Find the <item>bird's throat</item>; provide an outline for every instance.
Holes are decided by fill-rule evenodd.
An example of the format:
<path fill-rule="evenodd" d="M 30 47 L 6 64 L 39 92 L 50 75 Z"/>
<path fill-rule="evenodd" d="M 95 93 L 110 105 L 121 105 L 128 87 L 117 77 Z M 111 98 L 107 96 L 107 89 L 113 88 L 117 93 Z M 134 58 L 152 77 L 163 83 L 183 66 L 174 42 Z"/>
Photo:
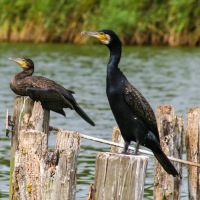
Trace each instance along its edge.
<path fill-rule="evenodd" d="M 111 51 L 109 60 L 108 65 L 111 69 L 112 68 L 118 67 L 118 65 L 120 61 L 121 56 L 121 52 L 113 53 Z"/>
<path fill-rule="evenodd" d="M 118 69 L 118 65 L 120 58 L 120 56 L 116 55 L 112 56 L 111 55 L 109 62 L 107 66 L 107 89 L 112 85 L 118 85 L 119 77 L 121 74 L 121 72 L 119 68 Z"/>

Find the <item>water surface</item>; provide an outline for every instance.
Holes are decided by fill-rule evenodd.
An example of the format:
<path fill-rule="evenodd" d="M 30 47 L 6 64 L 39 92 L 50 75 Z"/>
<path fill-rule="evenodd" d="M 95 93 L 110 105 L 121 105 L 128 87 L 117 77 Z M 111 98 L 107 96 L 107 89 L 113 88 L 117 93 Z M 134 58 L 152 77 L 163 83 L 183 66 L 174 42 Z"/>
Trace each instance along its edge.
<path fill-rule="evenodd" d="M 60 44 L 1 44 L 0 49 L 0 81 L 1 85 L 0 96 L 0 120 L 1 124 L 0 131 L 1 142 L 0 147 L 0 199 L 7 199 L 9 191 L 9 170 L 10 148 L 10 138 L 6 138 L 5 133 L 5 117 L 7 108 L 11 114 L 13 111 L 13 101 L 15 96 L 9 87 L 10 78 L 21 70 L 19 66 L 7 59 L 10 57 L 28 57 L 32 58 L 35 64 L 35 74 L 44 76 L 54 80 L 65 87 L 76 92 L 75 97 L 77 101 L 80 105 L 96 123 L 95 128 L 89 125 L 73 111 L 66 110 L 67 118 L 51 112 L 50 125 L 70 130 L 75 130 L 81 133 L 97 137 L 108 140 L 111 140 L 112 127 L 116 125 L 107 100 L 105 90 L 106 65 L 108 60 L 109 53 L 107 48 L 102 45 L 96 46 L 80 46 Z M 200 90 L 199 86 L 200 69 L 199 65 L 200 61 L 200 49 L 196 48 L 179 48 L 157 47 L 124 47 L 120 67 L 123 71 L 131 83 L 143 94 L 155 110 L 157 106 L 165 104 L 170 104 L 174 106 L 177 115 L 184 115 L 186 118 L 186 112 L 189 107 L 199 106 L 200 102 Z M 89 189 L 89 184 L 93 182 L 94 176 L 95 156 L 97 151 L 109 151 L 109 146 L 83 139 L 79 158 L 78 169 L 77 192 L 77 200 L 86 199 Z M 153 157 L 151 157 L 148 165 L 147 176 L 145 187 L 145 199 L 153 199 Z M 182 199 L 188 199 L 187 186 L 186 171 L 184 166 L 184 172 L 182 184 Z M 55 134 L 53 131 L 49 138 L 50 148 L 53 148 L 55 143 Z"/>

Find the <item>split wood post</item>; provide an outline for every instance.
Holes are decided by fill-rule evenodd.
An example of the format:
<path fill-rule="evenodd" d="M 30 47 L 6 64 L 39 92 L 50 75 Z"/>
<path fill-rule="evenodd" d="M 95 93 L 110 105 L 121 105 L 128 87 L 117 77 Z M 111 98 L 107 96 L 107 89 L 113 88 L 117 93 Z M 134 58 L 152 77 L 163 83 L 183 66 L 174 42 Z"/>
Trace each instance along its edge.
<path fill-rule="evenodd" d="M 18 146 L 15 153 L 15 160 L 12 183 L 12 194 L 11 199 L 17 199 L 24 200 L 28 199 L 41 200 L 62 200 L 66 199 L 71 200 L 75 200 L 76 178 L 76 163 L 80 145 L 80 138 L 79 134 L 73 134 L 69 132 L 58 132 L 56 146 L 55 150 L 48 150 L 47 140 L 48 142 L 49 115 L 49 111 L 43 110 L 40 102 L 35 102 L 31 113 L 25 114 L 19 124 L 18 135 Z M 22 107 L 26 106 L 26 102 L 22 101 L 23 105 Z"/>
<path fill-rule="evenodd" d="M 174 109 L 172 106 L 168 105 L 163 105 L 165 106 L 159 106 L 156 113 L 157 117 L 158 131 L 159 129 L 161 147 L 164 152 L 167 156 L 171 156 L 177 158 L 182 159 L 183 145 L 184 126 L 183 121 L 183 117 L 181 116 L 175 116 L 174 113 Z M 181 178 L 176 177 L 175 179 L 172 175 L 168 175 L 155 158 L 155 165 L 154 170 L 155 174 L 154 179 L 154 199 L 157 200 L 163 199 L 170 200 L 176 200 L 180 199 L 180 192 Z M 172 162 L 173 166 L 174 165 L 181 177 L 182 173 L 182 164 L 176 162 Z"/>
<path fill-rule="evenodd" d="M 120 129 L 116 126 L 114 128 L 113 126 L 112 138 L 112 142 L 117 142 L 115 143 L 123 144 L 124 146 L 124 141 L 121 135 Z M 114 146 L 111 146 L 111 152 L 114 153 L 121 153 L 123 150 L 123 148 Z"/>
<path fill-rule="evenodd" d="M 195 107 L 197 108 L 192 108 L 188 110 L 187 114 L 188 122 L 187 126 L 185 142 L 186 146 L 186 154 L 187 160 L 192 162 L 199 163 L 200 163 L 200 107 Z M 187 166 L 188 170 L 188 185 L 189 195 L 189 199 L 192 200 L 200 199 L 200 168 L 193 166 L 188 166 L 190 165 Z"/>
<path fill-rule="evenodd" d="M 81 139 L 80 135 L 76 132 L 68 131 L 59 131 L 57 134 L 57 138 L 55 150 L 48 151 L 46 155 L 43 160 L 44 165 L 43 166 L 41 174 L 42 178 L 41 184 L 42 188 L 41 193 L 44 195 L 38 199 L 46 200 L 76 200 L 76 185 L 77 163 L 77 159 L 79 154 L 80 148 Z"/>

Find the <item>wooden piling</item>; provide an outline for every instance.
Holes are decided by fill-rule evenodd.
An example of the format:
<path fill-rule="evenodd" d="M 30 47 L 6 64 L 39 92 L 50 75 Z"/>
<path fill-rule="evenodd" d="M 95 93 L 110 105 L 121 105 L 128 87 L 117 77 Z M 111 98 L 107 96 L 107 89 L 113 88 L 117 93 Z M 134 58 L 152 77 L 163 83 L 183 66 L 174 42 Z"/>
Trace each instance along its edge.
<path fill-rule="evenodd" d="M 165 105 L 167 106 L 159 106 L 157 109 L 157 120 L 158 128 L 160 136 L 160 143 L 163 151 L 164 151 L 167 156 L 171 156 L 173 157 L 182 159 L 183 145 L 183 136 L 184 132 L 183 117 L 181 116 L 175 116 L 173 107 L 169 105 Z M 175 178 L 171 175 L 168 175 L 161 166 L 155 158 L 155 165 L 154 170 L 155 174 L 154 179 L 154 199 L 157 200 L 163 199 L 170 200 L 176 200 L 180 199 L 180 191 L 181 179 L 179 178 Z M 180 175 L 181 177 L 182 173 L 182 166 L 181 164 L 176 162 L 172 162 L 172 163 L 175 167 Z"/>
<path fill-rule="evenodd" d="M 148 156 L 138 156 L 118 154 L 107 152 L 103 153 L 97 153 L 96 159 L 95 174 L 95 180 L 94 187 L 93 200 L 100 200 L 98 199 L 108 200 L 112 199 L 119 200 L 135 200 L 135 199 L 139 200 L 143 199 L 144 185 L 146 175 L 146 171 L 148 160 Z"/>
<path fill-rule="evenodd" d="M 94 188 L 91 195 L 93 200 L 103 199 L 104 200 L 111 200 L 109 199 L 122 200 L 124 199 L 129 200 L 133 200 L 137 199 L 138 200 L 143 199 L 144 187 L 145 180 L 148 161 L 148 156 L 137 156 L 131 155 L 117 154 L 122 152 L 123 148 L 114 146 L 111 146 L 111 153 L 98 153 L 96 157 L 95 178 Z M 121 135 L 121 133 L 118 127 L 113 127 L 112 141 L 120 144 L 124 144 L 124 141 Z"/>
<path fill-rule="evenodd" d="M 57 199 L 62 200 L 66 199 L 75 200 L 76 182 L 76 166 L 80 145 L 80 138 L 79 134 L 66 131 L 58 132 L 57 137 L 56 148 L 53 150 L 48 150 L 48 140 L 49 118 L 49 111 L 43 110 L 40 102 L 35 102 L 33 109 L 29 108 L 29 112 L 22 116 L 21 111 L 18 112 L 20 121 L 15 121 L 17 127 L 18 125 L 18 135 L 17 137 L 18 143 L 15 154 L 15 160 L 14 169 L 12 175 L 12 190 L 11 199 L 18 199 L 23 200 L 27 199 L 44 200 L 55 200 Z M 24 105 L 18 107 L 26 109 L 26 102 L 22 101 L 20 102 Z"/>
<path fill-rule="evenodd" d="M 195 107 L 197 108 L 192 108 L 188 110 L 187 114 L 188 122 L 186 132 L 185 145 L 186 143 L 186 154 L 187 160 L 192 162 L 199 163 L 200 163 L 200 107 Z M 189 195 L 189 199 L 192 200 L 200 199 L 200 168 L 199 168 L 187 165 L 188 172 L 188 185 Z"/>
<path fill-rule="evenodd" d="M 41 185 L 42 188 L 41 193 L 43 194 L 42 199 L 47 200 L 76 200 L 76 185 L 77 163 L 77 159 L 79 154 L 80 146 L 80 136 L 77 132 L 65 131 L 59 131 L 57 134 L 57 138 L 55 150 L 48 151 L 46 155 L 43 159 L 44 164 L 40 174 L 42 178 Z"/>
<path fill-rule="evenodd" d="M 14 168 L 14 165 L 15 153 L 18 148 L 19 142 L 18 140 L 20 127 L 21 122 L 25 114 L 31 114 L 34 102 L 30 99 L 31 98 L 25 97 L 17 96 L 14 101 L 14 106 L 13 119 L 14 125 L 11 138 L 11 147 L 10 166 L 10 192 L 9 199 L 12 199 L 13 189 L 12 180 L 12 176 Z"/>

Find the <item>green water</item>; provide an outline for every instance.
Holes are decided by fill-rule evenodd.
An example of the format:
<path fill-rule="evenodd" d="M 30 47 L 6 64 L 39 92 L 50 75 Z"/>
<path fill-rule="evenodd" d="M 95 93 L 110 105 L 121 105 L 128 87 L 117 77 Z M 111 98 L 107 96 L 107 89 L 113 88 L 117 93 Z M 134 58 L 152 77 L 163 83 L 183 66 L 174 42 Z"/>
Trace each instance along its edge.
<path fill-rule="evenodd" d="M 66 110 L 67 118 L 51 112 L 51 116 L 50 125 L 70 130 L 75 130 L 82 133 L 108 140 L 111 140 L 112 127 L 116 125 L 109 107 L 105 92 L 105 86 L 106 66 L 109 54 L 108 50 L 103 45 L 95 46 L 76 46 L 61 44 L 0 44 L 0 81 L 1 85 L 0 96 L 0 121 L 1 125 L 0 134 L 0 199 L 7 199 L 9 191 L 9 169 L 10 147 L 10 138 L 6 138 L 5 133 L 5 117 L 7 108 L 11 114 L 13 111 L 13 101 L 15 96 L 9 88 L 10 77 L 21 70 L 17 65 L 7 59 L 10 57 L 31 57 L 35 63 L 35 74 L 44 76 L 54 80 L 61 84 L 65 87 L 76 92 L 75 97 L 77 101 L 80 105 L 96 123 L 95 128 L 89 125 L 73 111 Z M 187 109 L 191 107 L 199 106 L 200 102 L 200 90 L 199 85 L 200 69 L 199 65 L 200 61 L 200 48 L 194 48 L 139 47 L 125 47 L 122 56 L 121 67 L 131 83 L 141 91 L 154 109 L 159 105 L 170 104 L 174 106 L 177 114 L 186 116 Z M 85 199 L 89 191 L 89 184 L 93 182 L 94 178 L 95 154 L 99 151 L 109 151 L 109 146 L 85 140 L 82 140 L 81 150 L 78 162 L 77 200 Z M 151 157 L 148 166 L 145 188 L 145 199 L 153 199 L 153 157 Z M 182 186 L 182 199 L 188 199 L 186 172 L 186 168 L 184 167 Z M 49 139 L 49 145 L 53 148 L 55 141 L 55 133 L 51 132 Z"/>

